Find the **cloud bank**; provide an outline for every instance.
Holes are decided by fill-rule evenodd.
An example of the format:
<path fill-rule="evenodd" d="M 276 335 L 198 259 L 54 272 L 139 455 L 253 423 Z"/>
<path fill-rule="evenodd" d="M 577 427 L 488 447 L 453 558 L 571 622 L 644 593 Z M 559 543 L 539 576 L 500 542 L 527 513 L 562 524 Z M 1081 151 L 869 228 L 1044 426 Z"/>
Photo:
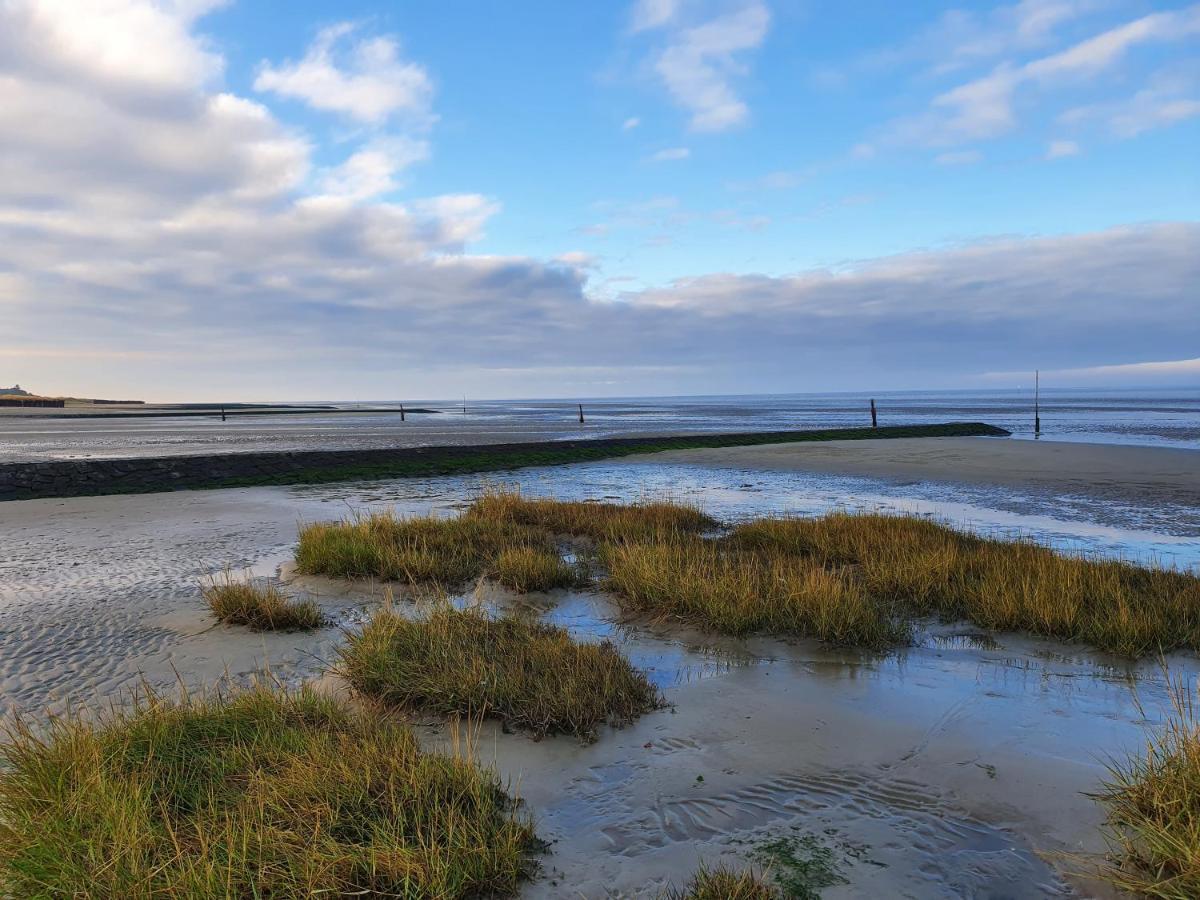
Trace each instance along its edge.
<path fill-rule="evenodd" d="M 578 251 L 552 260 L 481 255 L 470 248 L 500 209 L 497 199 L 473 193 L 388 201 L 401 170 L 430 151 L 423 139 L 375 134 L 332 169 L 314 167 L 309 137 L 285 126 L 263 102 L 228 92 L 222 85 L 223 59 L 192 28 L 209 4 L 104 0 L 105 17 L 80 16 L 78 4 L 12 1 L 0 5 L 0 231 L 0 354 L 12 379 L 55 393 L 140 394 L 150 399 L 495 395 L 794 390 L 944 384 L 978 373 L 1045 368 L 1068 369 L 1191 357 L 1200 342 L 1200 224 L 1160 223 L 1078 235 L 1006 238 L 777 277 L 712 271 L 645 290 L 597 295 L 589 284 L 594 261 Z M 296 96 L 357 120 L 432 113 L 391 39 L 352 55 L 348 70 L 327 54 L 349 31 L 323 35 L 300 62 L 266 67 L 272 93 L 288 82 Z M 315 77 L 287 81 L 298 72 L 320 72 L 327 63 L 352 80 L 387 71 L 388 88 L 350 92 L 335 110 Z M 162 41 L 126 45 L 120 35 L 134 26 Z"/>

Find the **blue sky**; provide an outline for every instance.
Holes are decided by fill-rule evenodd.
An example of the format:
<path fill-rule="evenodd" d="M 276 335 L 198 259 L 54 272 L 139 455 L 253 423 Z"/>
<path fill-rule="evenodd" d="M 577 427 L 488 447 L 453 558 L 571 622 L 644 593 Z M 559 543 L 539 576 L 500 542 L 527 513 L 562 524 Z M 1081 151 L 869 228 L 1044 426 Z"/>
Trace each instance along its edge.
<path fill-rule="evenodd" d="M 209 0 L 14 0 L 0 8 L 0 70 L 13 102 L 0 119 L 0 222 L 14 236 L 0 252 L 0 303 L 12 330 L 0 339 L 0 376 L 55 393 L 140 392 L 173 398 L 381 396 L 380 383 L 411 385 L 410 396 L 490 396 L 1017 385 L 1035 365 L 1075 384 L 1200 383 L 1197 212 L 1200 202 L 1200 4 L 1049 0 L 964 5 L 732 0 L 641 0 L 631 3 L 217 2 Z"/>

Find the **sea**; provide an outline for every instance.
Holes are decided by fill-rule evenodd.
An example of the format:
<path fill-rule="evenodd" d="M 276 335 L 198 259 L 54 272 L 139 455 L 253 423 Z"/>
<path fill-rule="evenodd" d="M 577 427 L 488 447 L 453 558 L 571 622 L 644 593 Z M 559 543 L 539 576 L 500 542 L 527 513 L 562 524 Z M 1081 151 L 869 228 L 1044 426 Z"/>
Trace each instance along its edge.
<path fill-rule="evenodd" d="M 0 463 L 73 458 L 112 458 L 252 451 L 426 446 L 644 435 L 835 428 L 870 425 L 870 401 L 874 399 L 880 426 L 965 421 L 987 422 L 1010 430 L 1016 438 L 1161 446 L 1200 449 L 1200 386 L 1190 389 L 1043 390 L 1037 402 L 1041 431 L 1035 434 L 1035 401 L 1032 393 L 1008 390 L 916 391 L 878 393 L 816 393 L 528 400 L 351 400 L 321 403 L 330 410 L 282 415 L 258 415 L 241 411 L 223 421 L 218 410 L 191 417 L 75 417 L 48 410 L 42 414 L 0 415 Z M 396 409 L 401 401 L 409 411 L 403 421 Z"/>

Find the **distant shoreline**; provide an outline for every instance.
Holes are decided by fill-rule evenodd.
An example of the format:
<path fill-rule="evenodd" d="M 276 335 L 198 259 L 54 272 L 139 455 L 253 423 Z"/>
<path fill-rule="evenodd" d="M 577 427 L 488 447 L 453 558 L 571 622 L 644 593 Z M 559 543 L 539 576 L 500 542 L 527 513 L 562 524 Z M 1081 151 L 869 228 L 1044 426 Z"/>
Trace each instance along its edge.
<path fill-rule="evenodd" d="M 212 418 L 247 416 L 365 414 L 397 414 L 403 412 L 399 407 L 381 407 L 351 408 L 328 406 L 286 407 L 256 407 L 243 404 L 235 404 L 225 407 L 218 405 L 199 404 L 184 406 L 178 409 L 166 409 L 157 407 L 135 410 L 114 409 L 107 411 L 77 412 L 77 408 L 67 407 L 61 412 L 48 412 L 46 408 L 30 407 L 16 407 L 0 409 L 0 416 L 10 415 L 24 419 L 37 418 L 57 419 L 176 418 L 205 417 Z M 410 408 L 405 407 L 403 413 L 408 414 L 441 414 L 441 410 L 418 407 Z"/>
<path fill-rule="evenodd" d="M 353 450 L 235 453 L 105 459 L 58 460 L 0 465 L 0 500 L 13 500 L 272 485 L 309 484 L 356 480 L 435 476 L 506 470 L 532 466 L 559 465 L 665 451 L 788 443 L 942 437 L 1008 436 L 1010 432 L 988 424 L 975 422 L 904 426 L 657 436 L 475 445 Z"/>

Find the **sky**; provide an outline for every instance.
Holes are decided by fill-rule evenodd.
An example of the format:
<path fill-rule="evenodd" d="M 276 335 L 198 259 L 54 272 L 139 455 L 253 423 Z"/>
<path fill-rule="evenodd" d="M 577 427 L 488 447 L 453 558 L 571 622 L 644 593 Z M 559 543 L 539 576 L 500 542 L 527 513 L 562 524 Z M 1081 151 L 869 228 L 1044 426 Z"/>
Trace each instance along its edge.
<path fill-rule="evenodd" d="M 644 0 L 598 3 L 391 0 L 0 0 L 0 385 L 17 382 L 42 394 L 175 400 L 497 398 L 1024 387 L 1038 368 L 1048 386 L 1200 386 L 1200 4 L 1128 0 L 1024 0 L 1002 3 L 775 0 Z"/>

